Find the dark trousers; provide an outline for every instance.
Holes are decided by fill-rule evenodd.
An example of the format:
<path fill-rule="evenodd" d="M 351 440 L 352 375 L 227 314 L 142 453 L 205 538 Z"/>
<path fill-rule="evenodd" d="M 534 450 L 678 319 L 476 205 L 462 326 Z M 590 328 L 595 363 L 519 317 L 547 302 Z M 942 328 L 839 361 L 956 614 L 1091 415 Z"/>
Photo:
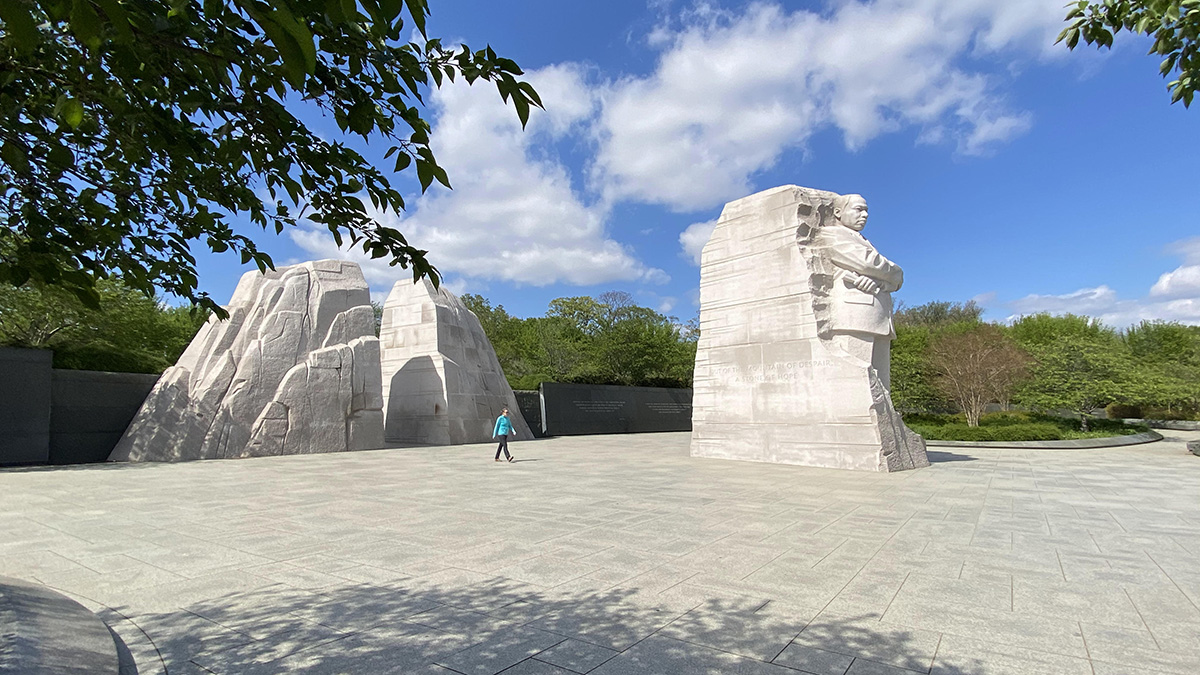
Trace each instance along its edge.
<path fill-rule="evenodd" d="M 502 450 L 507 460 L 508 459 L 512 459 L 508 449 L 508 434 L 498 436 L 499 444 L 496 452 L 495 459 L 499 459 Z"/>

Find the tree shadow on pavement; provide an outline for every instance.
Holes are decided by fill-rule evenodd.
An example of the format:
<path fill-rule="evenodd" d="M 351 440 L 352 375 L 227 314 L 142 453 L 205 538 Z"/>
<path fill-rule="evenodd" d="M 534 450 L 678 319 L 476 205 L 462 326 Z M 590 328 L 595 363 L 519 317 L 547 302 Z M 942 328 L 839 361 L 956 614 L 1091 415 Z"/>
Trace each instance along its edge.
<path fill-rule="evenodd" d="M 721 675 L 732 673 L 785 675 L 798 672 L 841 672 L 860 661 L 850 672 L 879 673 L 930 672 L 940 635 L 879 622 L 877 615 L 831 616 L 780 604 L 696 596 L 696 601 L 671 600 L 655 604 L 656 594 L 633 588 L 557 591 L 498 577 L 452 589 L 417 577 L 379 584 L 351 584 L 311 592 L 277 584 L 196 603 L 168 613 L 140 613 L 131 607 L 118 607 L 110 614 L 128 620 L 113 623 L 129 645 L 139 668 L 122 671 L 122 675 L 189 674 L 256 675 L 260 673 L 395 673 L 418 674 L 487 673 L 597 674 L 666 673 Z M 983 675 L 988 672 L 981 662 L 956 666 L 939 663 L 938 673 L 949 675 Z"/>

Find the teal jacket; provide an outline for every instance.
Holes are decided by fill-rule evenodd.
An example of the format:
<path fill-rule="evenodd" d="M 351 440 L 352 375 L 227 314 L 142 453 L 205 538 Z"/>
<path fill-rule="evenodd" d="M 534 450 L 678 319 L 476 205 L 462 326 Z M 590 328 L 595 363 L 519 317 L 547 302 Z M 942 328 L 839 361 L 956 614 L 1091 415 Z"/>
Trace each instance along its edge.
<path fill-rule="evenodd" d="M 496 422 L 493 437 L 496 437 L 502 435 L 508 435 L 513 433 L 513 426 L 508 416 L 500 415 Z"/>

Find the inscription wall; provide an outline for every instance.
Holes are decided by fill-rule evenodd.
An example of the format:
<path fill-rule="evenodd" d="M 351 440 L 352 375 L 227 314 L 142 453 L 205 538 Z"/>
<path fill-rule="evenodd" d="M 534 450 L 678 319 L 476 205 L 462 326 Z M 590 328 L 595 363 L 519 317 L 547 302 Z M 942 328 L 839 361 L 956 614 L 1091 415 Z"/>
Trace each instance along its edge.
<path fill-rule="evenodd" d="M 552 383 L 542 383 L 541 390 L 542 408 L 545 412 L 545 434 L 550 436 L 563 435 L 681 431 L 691 431 L 692 393 L 691 389 Z"/>

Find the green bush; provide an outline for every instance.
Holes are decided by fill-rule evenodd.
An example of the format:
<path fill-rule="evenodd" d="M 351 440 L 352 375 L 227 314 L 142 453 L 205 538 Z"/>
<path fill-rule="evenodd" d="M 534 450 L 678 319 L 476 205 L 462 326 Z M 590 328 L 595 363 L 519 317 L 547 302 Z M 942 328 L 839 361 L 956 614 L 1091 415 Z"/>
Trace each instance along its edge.
<path fill-rule="evenodd" d="M 953 423 L 966 424 L 965 414 L 948 414 L 930 413 L 926 413 L 906 413 L 901 415 L 905 424 L 911 428 L 915 428 L 914 425 L 929 426 L 941 426 Z"/>
<path fill-rule="evenodd" d="M 1116 419 L 1089 419 L 1089 432 L 1082 432 L 1080 419 L 1033 412 L 1012 411 L 984 414 L 978 427 L 966 426 L 964 415 L 942 415 L 929 413 L 904 415 L 905 424 L 929 440 L 982 441 L 1041 441 L 1124 435 L 1142 432 L 1149 429 L 1143 425 L 1127 425 Z"/>
<path fill-rule="evenodd" d="M 1023 425 L 1033 423 L 1047 423 L 1054 424 L 1059 418 L 1054 418 L 1040 414 L 1020 411 L 1009 411 L 1005 412 L 987 413 L 981 416 L 980 426 L 1004 426 Z"/>
<path fill-rule="evenodd" d="M 1135 418 L 1142 418 L 1142 410 L 1137 406 L 1118 403 L 1111 403 L 1105 408 L 1108 419 Z"/>
<path fill-rule="evenodd" d="M 1064 436 L 1064 430 L 1053 424 L 1043 423 L 1007 424 L 988 426 L 970 427 L 963 423 L 954 423 L 937 426 L 917 424 L 909 424 L 910 428 L 930 440 L 971 441 L 1040 441 L 1061 440 Z"/>

